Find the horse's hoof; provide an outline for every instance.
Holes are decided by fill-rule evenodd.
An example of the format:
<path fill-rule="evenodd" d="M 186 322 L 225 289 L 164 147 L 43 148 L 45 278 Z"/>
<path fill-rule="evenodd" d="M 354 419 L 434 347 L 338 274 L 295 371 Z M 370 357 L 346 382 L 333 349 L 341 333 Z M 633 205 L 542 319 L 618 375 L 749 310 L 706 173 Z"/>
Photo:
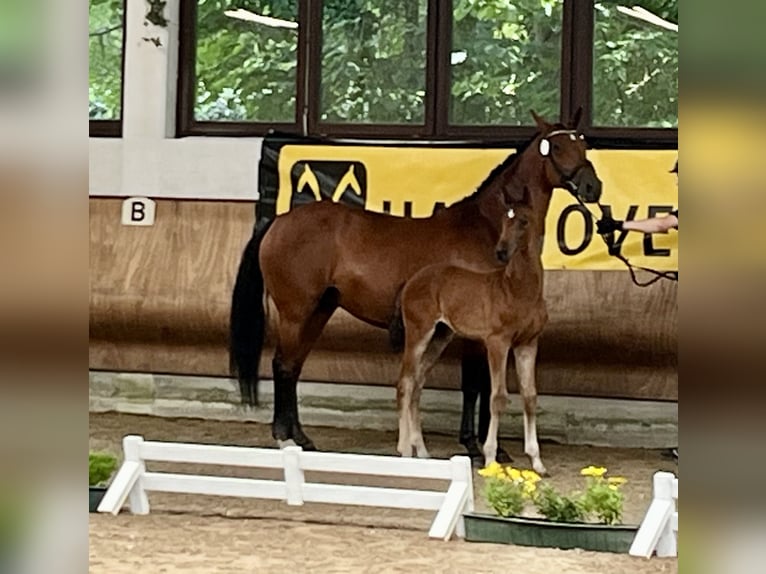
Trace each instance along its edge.
<path fill-rule="evenodd" d="M 538 475 L 542 477 L 548 477 L 552 476 L 550 474 L 545 467 L 541 464 L 539 465 L 533 465 L 533 468 Z"/>
<path fill-rule="evenodd" d="M 501 464 L 509 464 L 513 462 L 513 458 L 509 455 L 507 451 L 500 447 L 498 447 L 496 457 L 496 461 Z"/>

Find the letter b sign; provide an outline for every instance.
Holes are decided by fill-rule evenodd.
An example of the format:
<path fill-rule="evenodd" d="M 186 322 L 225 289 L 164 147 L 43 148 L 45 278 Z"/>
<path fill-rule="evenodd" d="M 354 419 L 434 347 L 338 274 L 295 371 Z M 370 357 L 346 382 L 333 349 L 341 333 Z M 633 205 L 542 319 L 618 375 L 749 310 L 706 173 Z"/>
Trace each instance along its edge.
<path fill-rule="evenodd" d="M 122 207 L 122 225 L 143 226 L 153 226 L 155 218 L 155 202 L 151 199 L 143 197 L 132 197 L 124 200 Z"/>

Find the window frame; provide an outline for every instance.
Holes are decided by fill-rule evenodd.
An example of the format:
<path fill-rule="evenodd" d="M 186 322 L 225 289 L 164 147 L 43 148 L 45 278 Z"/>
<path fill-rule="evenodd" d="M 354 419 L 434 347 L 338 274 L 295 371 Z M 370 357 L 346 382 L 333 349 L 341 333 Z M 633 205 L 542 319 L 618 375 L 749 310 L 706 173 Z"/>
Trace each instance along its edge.
<path fill-rule="evenodd" d="M 126 24 L 127 0 L 123 0 L 122 5 L 122 42 L 120 64 L 120 112 L 119 119 L 89 119 L 89 137 L 95 137 L 118 138 L 122 137 L 125 93 L 124 87 L 125 71 L 126 33 Z"/>
<path fill-rule="evenodd" d="M 529 125 L 455 125 L 448 122 L 451 72 L 450 60 L 453 4 L 452 0 L 428 0 L 424 124 L 372 124 L 320 121 L 322 13 L 323 0 L 299 0 L 299 17 L 298 56 L 296 82 L 296 117 L 294 123 L 202 121 L 194 120 L 196 28 L 197 0 L 181 0 L 180 44 L 177 113 L 177 136 L 262 136 L 273 131 L 315 136 L 435 141 L 476 140 L 516 145 L 527 141 L 537 131 L 530 116 Z M 633 149 L 678 149 L 678 128 L 612 127 L 592 125 L 593 69 L 594 0 L 563 0 L 560 78 L 560 103 L 559 120 L 566 121 L 579 106 L 583 109 L 581 128 L 592 148 Z"/>
<path fill-rule="evenodd" d="M 302 133 L 303 113 L 305 106 L 305 91 L 301 84 L 305 82 L 305 66 L 308 41 L 306 28 L 302 23 L 307 21 L 308 9 L 306 0 L 298 0 L 298 34 L 296 80 L 296 104 L 294 122 L 217 121 L 197 121 L 194 116 L 196 97 L 196 78 L 197 0 L 180 0 L 179 55 L 176 113 L 176 137 L 197 136 L 221 136 L 244 137 L 262 136 L 272 131 L 298 134 Z"/>

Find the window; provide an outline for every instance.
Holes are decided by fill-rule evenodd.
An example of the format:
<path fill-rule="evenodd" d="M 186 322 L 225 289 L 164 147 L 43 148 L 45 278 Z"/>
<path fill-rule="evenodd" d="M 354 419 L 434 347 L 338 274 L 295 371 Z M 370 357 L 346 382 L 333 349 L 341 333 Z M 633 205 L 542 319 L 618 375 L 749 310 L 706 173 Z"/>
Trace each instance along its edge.
<path fill-rule="evenodd" d="M 178 135 L 243 135 L 262 134 L 270 128 L 298 132 L 304 90 L 299 88 L 303 79 L 301 48 L 305 33 L 300 23 L 305 20 L 302 0 L 181 0 L 181 22 L 178 111 Z"/>
<path fill-rule="evenodd" d="M 296 115 L 298 32 L 298 0 L 243 2 L 239 0 L 209 1 L 200 0 L 198 4 L 196 54 L 194 120 L 204 121 L 294 122 Z"/>
<path fill-rule="evenodd" d="M 677 21 L 677 0 L 642 2 L 643 8 L 626 8 L 622 2 L 596 2 L 595 7 L 595 24 L 593 50 L 593 124 L 599 126 L 618 126 L 663 128 L 678 127 L 677 99 L 678 91 L 678 32 L 672 28 Z"/>
<path fill-rule="evenodd" d="M 677 0 L 646 0 L 641 7 L 627 7 L 613 0 L 181 0 L 181 54 L 179 80 L 179 135 L 263 135 L 271 129 L 313 135 L 439 139 L 468 138 L 524 142 L 534 130 L 530 108 L 550 119 L 567 118 L 580 106 L 584 111 L 584 130 L 592 143 L 602 147 L 677 147 Z"/>
<path fill-rule="evenodd" d="M 560 79 L 563 0 L 524 0 L 513 2 L 477 2 L 469 0 L 455 0 L 453 6 L 452 49 L 450 55 L 451 85 L 449 113 L 449 123 L 460 125 L 530 125 L 530 107 L 545 117 L 558 117 L 560 108 Z"/>
<path fill-rule="evenodd" d="M 122 104 L 124 5 L 124 0 L 89 0 L 89 117 L 91 121 L 90 135 L 120 135 L 120 121 L 122 113 Z"/>
<path fill-rule="evenodd" d="M 428 0 L 393 0 L 379 1 L 359 0 L 326 0 L 323 5 L 319 117 L 322 122 L 342 122 L 368 124 L 425 124 L 427 22 Z"/>

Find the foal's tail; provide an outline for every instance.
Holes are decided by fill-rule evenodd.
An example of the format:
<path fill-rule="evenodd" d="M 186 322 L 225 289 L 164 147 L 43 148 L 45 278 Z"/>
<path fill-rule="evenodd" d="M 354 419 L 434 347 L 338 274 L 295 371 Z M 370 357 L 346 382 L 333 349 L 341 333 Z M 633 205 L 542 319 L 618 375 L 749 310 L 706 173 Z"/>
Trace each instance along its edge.
<path fill-rule="evenodd" d="M 405 339 L 405 330 L 401 308 L 401 289 L 396 297 L 394 313 L 388 327 L 389 339 L 393 351 L 397 353 L 403 351 Z"/>
<path fill-rule="evenodd" d="M 236 375 L 239 381 L 242 403 L 251 406 L 258 406 L 258 381 L 259 365 L 266 331 L 266 317 L 264 307 L 264 283 L 259 261 L 259 252 L 261 243 L 273 220 L 266 220 L 257 225 L 244 250 L 239 267 L 232 296 L 230 315 L 230 337 L 229 346 L 230 368 L 232 375 Z"/>

